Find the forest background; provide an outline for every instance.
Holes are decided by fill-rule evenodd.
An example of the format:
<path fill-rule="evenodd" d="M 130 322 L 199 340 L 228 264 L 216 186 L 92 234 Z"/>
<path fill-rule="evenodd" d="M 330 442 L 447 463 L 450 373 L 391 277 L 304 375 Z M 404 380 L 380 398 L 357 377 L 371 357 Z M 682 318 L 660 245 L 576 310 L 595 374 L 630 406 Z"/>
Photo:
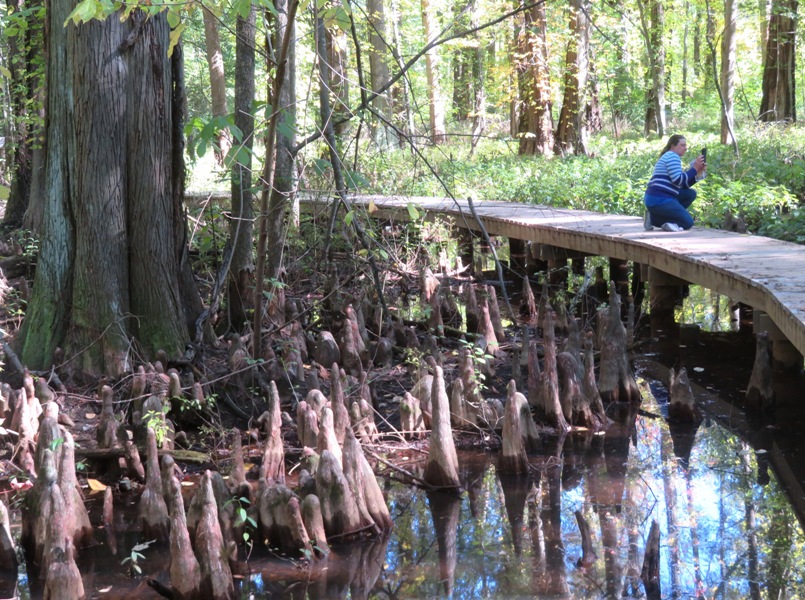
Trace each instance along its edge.
<path fill-rule="evenodd" d="M 2 20 L 2 102 L 4 134 L 0 171 L 7 200 L 4 222 L 35 254 L 46 239 L 40 262 L 70 264 L 71 273 L 81 273 L 81 253 L 70 250 L 86 234 L 97 248 L 105 248 L 102 232 L 54 234 L 62 196 L 60 171 L 107 169 L 104 140 L 120 141 L 113 132 L 53 134 L 60 127 L 104 122 L 111 105 L 140 119 L 124 139 L 143 136 L 142 123 L 154 120 L 153 131 L 164 128 L 147 92 L 121 87 L 122 109 L 111 95 L 82 113 L 72 91 L 97 84 L 85 65 L 93 63 L 101 74 L 106 60 L 142 43 L 149 27 L 156 31 L 148 43 L 161 51 L 128 64 L 129 71 L 170 64 L 173 91 L 183 92 L 172 109 L 172 150 L 181 149 L 190 175 L 173 180 L 172 193 L 226 191 L 231 201 L 190 206 L 190 241 L 200 253 L 221 253 L 225 267 L 208 277 L 212 295 L 205 308 L 182 291 L 184 310 L 166 311 L 165 320 L 188 322 L 187 332 L 122 328 L 120 339 L 85 355 L 82 369 L 121 372 L 130 367 L 119 351 L 133 335 L 152 353 L 157 347 L 181 349 L 189 337 L 201 338 L 206 319 L 223 293 L 236 331 L 248 320 L 249 306 L 231 314 L 237 298 L 264 297 L 264 286 L 279 285 L 289 242 L 301 240 L 287 215 L 296 191 L 326 191 L 347 202 L 347 192 L 464 197 L 534 203 L 636 215 L 642 213 L 642 193 L 662 144 L 670 133 L 685 133 L 694 159 L 700 147 L 708 147 L 709 176 L 700 185 L 695 210 L 699 225 L 720 226 L 727 212 L 742 216 L 750 231 L 797 242 L 805 241 L 805 135 L 797 123 L 796 105 L 805 102 L 805 73 L 796 0 L 599 2 L 498 3 L 485 0 L 369 0 L 365 2 L 235 1 L 231 3 L 112 3 L 106 0 L 43 3 L 7 0 Z M 23 329 L 20 345 L 24 361 L 39 369 L 51 362 L 56 347 L 82 348 L 97 336 L 111 338 L 107 329 L 78 334 L 85 316 L 51 314 L 63 288 L 81 296 L 83 284 L 48 268 L 30 301 L 40 326 Z M 360 218 L 352 215 L 340 227 L 353 230 L 370 261 L 386 259 L 388 252 L 376 252 Z M 155 177 L 137 170 L 142 161 L 129 146 L 110 154 L 128 156 L 127 180 Z M 182 219 L 166 211 L 167 234 L 184 243 Z M 103 316 L 104 307 L 85 308 L 102 323 L 122 322 L 127 311 Z M 107 32 L 115 26 L 117 38 L 106 47 L 84 32 Z M 94 142 L 100 147 L 84 163 L 79 151 Z M 72 134 L 90 141 L 67 152 Z M 152 162 L 180 164 L 169 152 Z M 56 321 L 67 324 L 55 333 L 42 333 Z M 101 177 L 86 189 L 108 186 Z M 78 204 L 94 205 L 84 194 Z"/>

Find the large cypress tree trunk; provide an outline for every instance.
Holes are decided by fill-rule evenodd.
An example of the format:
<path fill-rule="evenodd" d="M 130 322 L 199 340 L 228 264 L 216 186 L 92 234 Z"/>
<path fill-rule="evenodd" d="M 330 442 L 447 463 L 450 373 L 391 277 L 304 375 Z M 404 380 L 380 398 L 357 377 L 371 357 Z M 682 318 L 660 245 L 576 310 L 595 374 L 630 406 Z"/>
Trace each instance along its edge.
<path fill-rule="evenodd" d="M 168 26 L 164 14 L 146 19 L 138 11 L 122 23 L 116 17 L 79 26 L 63 26 L 73 4 L 68 0 L 53 1 L 49 11 L 48 114 L 44 236 L 30 305 L 19 339 L 22 362 L 36 370 L 51 365 L 55 348 L 62 347 L 67 357 L 75 357 L 70 369 L 95 374 L 117 375 L 131 368 L 131 342 L 148 357 L 160 348 L 175 356 L 183 350 L 201 303 L 188 284 L 192 280 L 184 244 L 185 225 L 182 207 L 183 169 L 175 111 L 179 109 L 173 86 L 181 77 L 178 60 L 168 59 Z"/>
<path fill-rule="evenodd" d="M 760 110 L 760 120 L 769 122 L 790 120 L 796 122 L 795 95 L 795 41 L 797 25 L 797 0 L 774 0 L 769 21 L 767 47 L 762 86 L 763 92 Z"/>

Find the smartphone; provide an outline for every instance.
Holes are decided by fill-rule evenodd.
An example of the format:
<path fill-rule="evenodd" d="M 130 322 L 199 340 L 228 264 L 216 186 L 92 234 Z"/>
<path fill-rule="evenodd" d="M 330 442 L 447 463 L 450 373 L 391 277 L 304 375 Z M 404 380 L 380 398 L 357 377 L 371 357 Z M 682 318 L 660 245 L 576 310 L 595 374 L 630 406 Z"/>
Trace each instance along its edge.
<path fill-rule="evenodd" d="M 704 160 L 706 161 L 707 159 L 707 148 L 705 147 L 701 149 L 701 154 Z"/>

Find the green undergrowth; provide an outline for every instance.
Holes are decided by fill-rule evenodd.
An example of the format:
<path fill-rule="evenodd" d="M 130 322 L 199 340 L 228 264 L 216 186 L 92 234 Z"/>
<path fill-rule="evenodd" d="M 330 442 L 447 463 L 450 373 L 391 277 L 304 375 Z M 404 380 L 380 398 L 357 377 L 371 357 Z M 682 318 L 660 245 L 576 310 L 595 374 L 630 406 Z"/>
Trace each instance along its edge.
<path fill-rule="evenodd" d="M 435 147 L 423 147 L 417 153 L 408 149 L 381 152 L 367 144 L 357 154 L 351 146 L 349 172 L 354 172 L 350 192 L 405 196 L 451 196 L 481 200 L 498 200 L 546 205 L 616 214 L 641 215 L 643 210 L 642 196 L 665 139 L 632 134 L 614 138 L 610 132 L 593 136 L 589 145 L 591 156 L 547 157 L 517 155 L 517 140 L 500 135 L 484 138 L 472 156 L 466 137 Z M 750 124 L 738 129 L 739 153 L 737 159 L 731 146 L 720 144 L 717 130 L 711 122 L 703 122 L 677 131 L 687 136 L 689 151 L 683 160 L 687 165 L 705 145 L 708 149 L 708 177 L 697 185 L 698 197 L 692 208 L 697 224 L 708 227 L 721 227 L 726 213 L 743 216 L 750 232 L 805 244 L 805 145 L 805 127 Z M 317 153 L 312 149 L 308 156 L 300 155 L 302 189 L 332 189 L 331 172 Z M 194 165 L 190 189 L 228 189 L 228 180 L 212 167 L 211 158 L 206 156 Z"/>
<path fill-rule="evenodd" d="M 470 157 L 466 146 L 443 146 L 426 149 L 423 153 L 428 162 L 406 151 L 365 154 L 362 172 L 370 184 L 362 191 L 387 195 L 440 196 L 451 194 L 458 198 L 502 200 L 619 214 L 641 215 L 643 192 L 664 141 L 635 136 L 618 139 L 602 134 L 591 140 L 591 157 L 524 157 L 517 155 L 517 143 L 511 140 L 485 140 L 474 157 Z M 715 131 L 680 131 L 688 138 L 689 154 L 682 159 L 687 165 L 704 145 L 708 147 L 708 178 L 696 185 L 699 195 L 692 211 L 699 225 L 720 228 L 727 210 L 745 218 L 750 231 L 795 242 L 805 242 L 805 194 L 805 127 L 754 126 L 738 130 L 740 156 L 736 158 L 731 146 L 721 145 Z"/>

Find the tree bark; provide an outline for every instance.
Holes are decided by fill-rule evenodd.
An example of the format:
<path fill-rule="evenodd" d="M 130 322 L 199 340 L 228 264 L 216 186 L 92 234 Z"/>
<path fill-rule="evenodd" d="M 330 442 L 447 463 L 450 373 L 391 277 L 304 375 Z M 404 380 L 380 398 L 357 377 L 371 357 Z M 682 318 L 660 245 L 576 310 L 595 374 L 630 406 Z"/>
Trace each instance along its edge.
<path fill-rule="evenodd" d="M 664 11 L 663 0 L 651 0 L 646 7 L 642 2 L 637 3 L 640 10 L 641 28 L 646 46 L 649 65 L 649 71 L 647 79 L 651 86 L 647 88 L 645 130 L 647 135 L 652 131 L 656 131 L 657 135 L 661 137 L 665 134 L 666 125 L 665 108 L 665 51 L 663 39 L 664 33 Z"/>
<path fill-rule="evenodd" d="M 16 36 L 7 35 L 10 73 L 9 97 L 11 122 L 10 127 L 11 137 L 6 139 L 6 146 L 11 148 L 10 162 L 11 168 L 11 185 L 2 224 L 9 227 L 21 227 L 31 196 L 34 146 L 40 143 L 41 126 L 34 117 L 41 109 L 42 100 L 38 92 L 43 74 L 42 67 L 37 66 L 43 41 L 43 21 L 36 16 L 35 9 L 42 4 L 38 1 L 27 3 L 23 0 L 14 0 L 6 4 L 10 12 L 7 17 L 12 25 L 19 18 L 26 27 L 18 26 Z"/>
<path fill-rule="evenodd" d="M 766 60 L 766 54 L 768 41 L 769 23 L 769 19 L 771 12 L 772 0 L 758 0 L 758 13 L 759 17 L 758 21 L 759 29 L 759 49 L 762 63 L 765 64 Z"/>
<path fill-rule="evenodd" d="M 212 112 L 213 117 L 225 117 L 228 113 L 226 95 L 226 85 L 223 55 L 218 30 L 218 18 L 207 6 L 202 5 L 205 39 L 206 56 L 210 81 Z M 217 162 L 222 166 L 232 144 L 232 140 L 228 128 L 216 128 L 217 147 L 215 153 Z"/>
<path fill-rule="evenodd" d="M 554 145 L 550 74 L 547 53 L 547 20 L 545 3 L 539 3 L 524 14 L 522 26 L 517 33 L 516 68 L 518 79 L 520 102 L 518 133 L 519 137 L 519 154 L 528 155 L 539 154 L 547 156 L 551 155 Z"/>
<path fill-rule="evenodd" d="M 327 62 L 330 69 L 330 90 L 332 99 L 335 135 L 340 136 L 346 133 L 349 123 L 347 118 L 349 114 L 349 82 L 347 77 L 348 59 L 347 49 L 348 45 L 348 36 L 342 29 L 330 27 L 326 29 Z"/>
<path fill-rule="evenodd" d="M 760 120 L 768 122 L 787 121 L 796 121 L 795 56 L 795 41 L 797 25 L 797 0 L 773 0 L 771 14 L 769 19 L 767 48 L 763 74 L 763 94 L 760 109 Z"/>
<path fill-rule="evenodd" d="M 439 144 L 446 141 L 445 109 L 441 86 L 440 70 L 440 58 L 438 48 L 434 46 L 426 52 L 426 67 L 429 103 L 429 121 L 430 127 L 429 136 L 432 143 Z M 421 0 L 421 7 L 422 19 L 425 32 L 426 43 L 432 42 L 438 34 L 438 24 L 435 9 L 431 4 L 431 0 Z"/>
<path fill-rule="evenodd" d="M 279 0 L 275 4 L 278 12 L 277 25 L 277 40 L 290 36 L 283 79 L 279 87 L 279 98 L 271 100 L 274 110 L 281 110 L 277 126 L 275 168 L 267 216 L 268 234 L 266 276 L 269 280 L 280 278 L 288 223 L 288 210 L 292 202 L 295 183 L 295 153 L 294 148 L 296 141 L 295 131 L 296 123 L 296 79 L 295 18 L 289 18 L 290 3 L 295 0 Z"/>
<path fill-rule="evenodd" d="M 390 78 L 389 65 L 384 58 L 393 52 L 387 41 L 386 18 L 384 0 L 367 0 L 367 9 L 369 24 L 369 40 L 371 48 L 369 59 L 371 90 L 378 90 L 386 86 Z M 387 123 L 374 119 L 371 121 L 372 135 L 375 143 L 381 151 L 398 147 L 399 141 L 395 132 Z M 373 108 L 391 124 L 394 117 L 392 108 L 391 91 L 386 91 L 376 97 L 372 102 Z"/>
<path fill-rule="evenodd" d="M 192 277 L 186 255 L 181 152 L 180 123 L 174 90 L 181 82 L 180 58 L 168 59 L 168 24 L 164 15 L 148 18 L 136 12 L 122 24 L 118 18 L 64 27 L 72 3 L 55 1 L 49 13 L 48 115 L 44 233 L 33 294 L 19 340 L 21 359 L 33 369 L 49 367 L 56 347 L 63 347 L 67 356 L 77 356 L 70 368 L 91 373 L 117 375 L 130 369 L 131 344 L 134 340 L 147 357 L 162 348 L 171 356 L 183 351 L 201 304 L 196 290 L 189 287 Z"/>
<path fill-rule="evenodd" d="M 295 87 L 294 68 L 294 50 L 293 35 L 298 2 L 294 0 L 279 0 L 275 5 L 278 16 L 278 37 L 280 50 L 275 78 L 270 89 L 273 111 L 269 119 L 266 148 L 266 155 L 261 185 L 260 221 L 255 286 L 255 307 L 253 323 L 254 335 L 252 353 L 253 359 L 262 358 L 262 333 L 264 279 L 276 280 L 281 270 L 286 227 L 285 207 L 288 200 L 288 176 L 292 174 L 294 168 L 288 169 L 288 160 L 292 166 L 294 154 L 289 146 L 283 151 L 277 146 L 287 142 L 288 135 L 279 135 L 278 130 L 279 118 L 283 119 L 285 124 L 293 124 L 295 120 L 294 104 L 295 98 L 280 113 L 280 104 L 288 97 L 283 90 L 286 86 Z M 272 161 L 276 147 L 278 156 Z"/>
<path fill-rule="evenodd" d="M 566 53 L 564 83 L 564 97 L 557 127 L 554 151 L 558 154 L 587 154 L 587 128 L 584 120 L 588 73 L 589 41 L 589 24 L 587 14 L 588 6 L 585 0 L 571 0 L 569 12 L 570 17 L 569 26 L 571 36 Z"/>
<path fill-rule="evenodd" d="M 731 143 L 734 119 L 734 97 L 736 58 L 736 37 L 738 4 L 736 0 L 724 0 L 724 31 L 722 40 L 721 59 L 721 92 L 723 108 L 721 122 L 720 140 L 722 144 Z"/>
<path fill-rule="evenodd" d="M 252 188 L 252 156 L 254 125 L 252 106 L 255 96 L 255 32 L 256 8 L 252 6 L 246 19 L 239 17 L 237 21 L 234 105 L 235 104 L 234 124 L 242 133 L 238 151 L 235 155 L 231 184 L 232 198 L 230 232 L 230 241 L 232 248 L 232 258 L 226 304 L 229 311 L 229 323 L 233 330 L 240 332 L 247 320 L 246 308 L 254 303 L 251 289 L 254 267 L 252 252 L 254 210 Z"/>

